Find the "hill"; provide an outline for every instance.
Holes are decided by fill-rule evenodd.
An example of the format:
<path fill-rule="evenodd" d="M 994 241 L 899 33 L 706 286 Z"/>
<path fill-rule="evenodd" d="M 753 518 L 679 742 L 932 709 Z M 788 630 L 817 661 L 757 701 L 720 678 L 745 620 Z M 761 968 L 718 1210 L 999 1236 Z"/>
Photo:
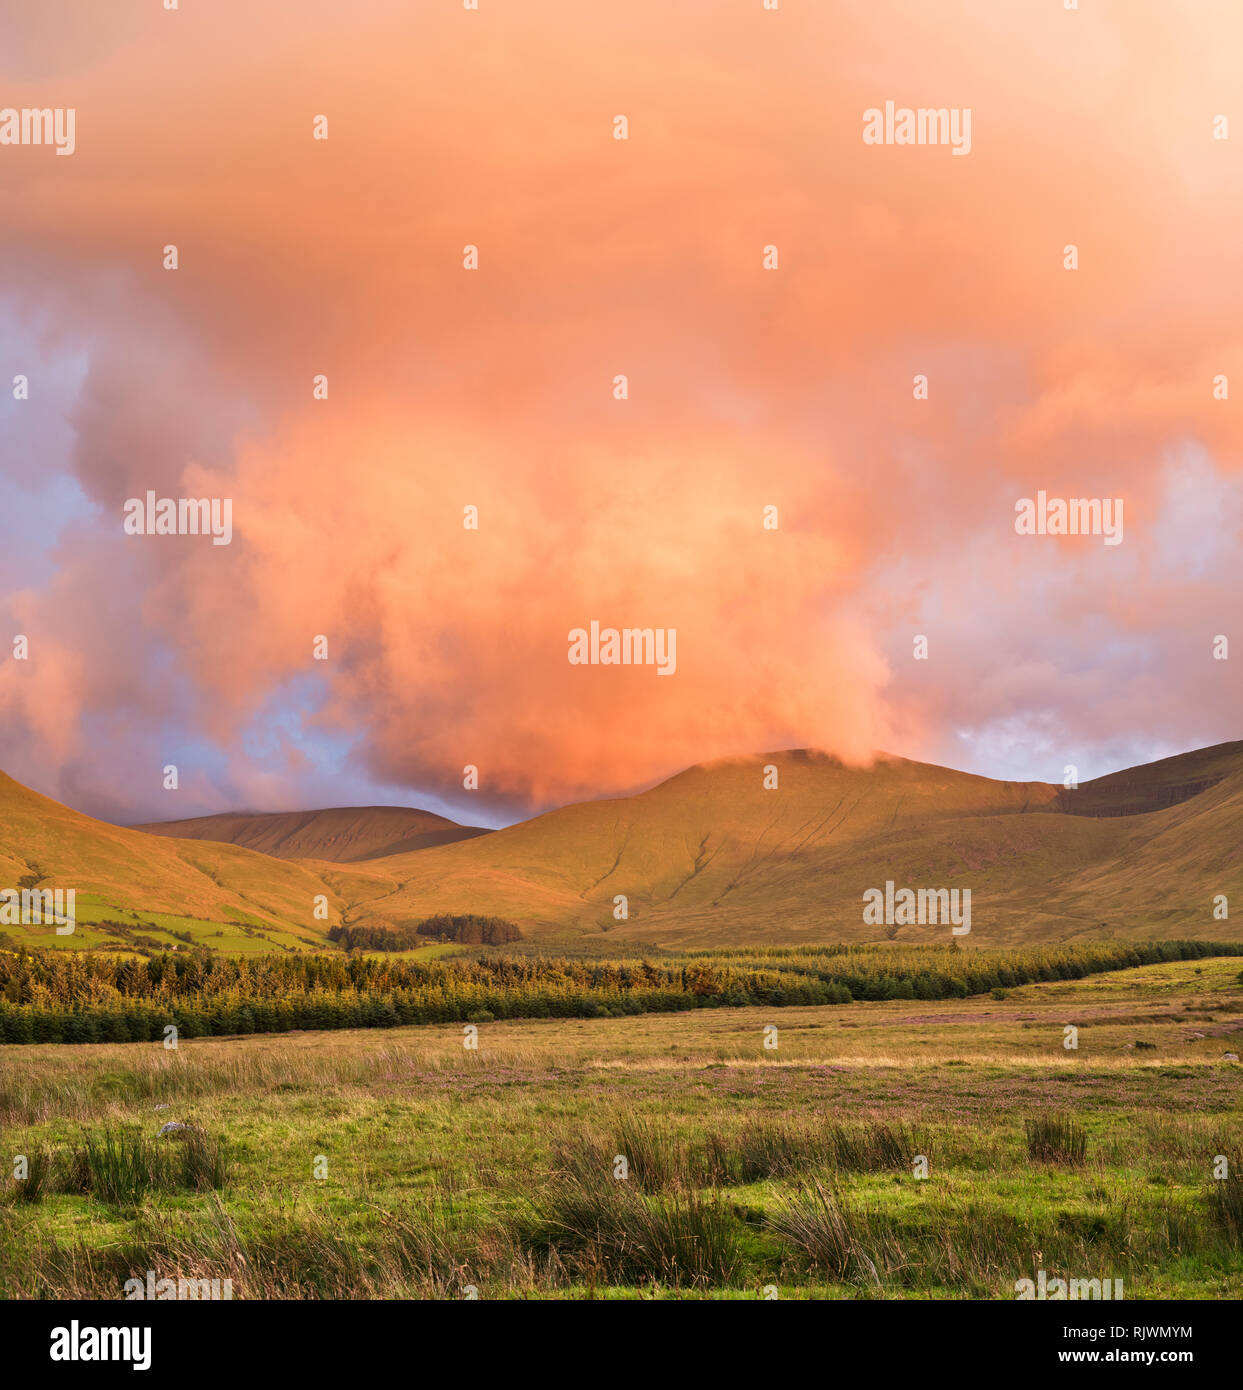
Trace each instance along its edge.
<path fill-rule="evenodd" d="M 882 932 L 862 921 L 862 894 L 885 885 L 972 889 L 972 944 L 1007 944 L 1091 936 L 1238 938 L 1238 929 L 1212 915 L 1215 894 L 1243 903 L 1243 744 L 1234 743 L 1114 774 L 1067 793 L 1051 784 L 1002 782 L 886 756 L 866 768 L 850 768 L 823 754 L 802 750 L 697 766 L 636 797 L 572 805 L 474 841 L 377 861 L 371 867 L 394 877 L 394 891 L 379 904 L 390 918 L 468 909 L 512 918 L 528 933 L 609 930 L 674 946 L 836 939 L 875 939 Z M 896 938 L 915 942 L 949 934 L 942 928 L 903 926 Z M 627 920 L 614 919 L 615 896 L 626 896 Z M 764 767 L 777 768 L 777 787 L 766 788 Z"/>
<path fill-rule="evenodd" d="M 340 897 L 315 871 L 234 846 L 165 839 L 91 819 L 0 774 L 0 886 L 75 889 L 78 925 L 73 934 L 48 940 L 50 928 L 6 925 L 0 929 L 13 940 L 78 948 L 109 940 L 125 945 L 140 937 L 170 945 L 190 936 L 225 951 L 248 951 L 321 945 L 327 924 L 313 918 L 315 895 L 327 896 L 332 916 L 344 906 Z"/>
<path fill-rule="evenodd" d="M 149 834 L 233 844 L 282 859 L 314 859 L 342 863 L 359 862 L 384 856 L 411 852 L 490 833 L 486 829 L 462 826 L 436 814 L 412 808 L 384 806 L 334 808 L 295 812 L 256 813 L 236 812 L 182 820 L 143 824 L 131 827 Z"/>
<path fill-rule="evenodd" d="M 437 913 L 475 913 L 513 919 L 527 936 L 550 942 L 582 937 L 607 951 L 612 938 L 682 947 L 893 938 L 910 943 L 950 940 L 948 925 L 886 927 L 863 922 L 863 894 L 884 887 L 972 890 L 970 945 L 1015 945 L 1093 937 L 1243 939 L 1236 925 L 1243 902 L 1243 743 L 1230 743 L 1111 774 L 1069 791 L 1047 783 L 1002 782 L 883 754 L 867 767 L 849 767 L 822 752 L 795 750 L 698 765 L 639 795 L 567 806 L 502 830 L 482 833 L 415 811 L 385 808 L 211 818 L 154 827 L 155 833 L 96 822 L 5 779 L 0 780 L 0 885 L 34 873 L 88 893 L 96 917 L 171 926 L 170 914 L 191 921 L 180 929 L 223 949 L 314 946 L 334 923 L 407 925 Z M 267 853 L 206 838 L 172 838 L 175 831 L 205 827 L 268 847 Z M 309 906 L 318 892 L 329 900 L 329 920 L 312 919 Z M 1235 904 L 1235 918 L 1213 915 L 1219 895 Z M 302 850 L 319 858 L 277 858 Z"/>

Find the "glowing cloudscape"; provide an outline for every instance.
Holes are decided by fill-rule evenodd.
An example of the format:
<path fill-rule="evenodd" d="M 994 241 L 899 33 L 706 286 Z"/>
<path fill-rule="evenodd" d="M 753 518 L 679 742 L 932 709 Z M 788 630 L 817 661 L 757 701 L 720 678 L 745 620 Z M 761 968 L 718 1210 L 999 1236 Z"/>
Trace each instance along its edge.
<path fill-rule="evenodd" d="M 996 775 L 1057 780 L 1240 735 L 1238 662 L 1211 659 L 1215 634 L 1239 634 L 1243 437 L 1237 401 L 1213 399 L 1219 373 L 1243 393 L 1243 128 L 1214 140 L 1213 117 L 1237 112 L 1238 5 L 961 3 L 951 26 L 937 7 L 912 3 L 580 6 L 561 0 L 442 7 L 257 1 L 111 12 L 54 1 L 5 6 L 5 104 L 76 108 L 76 152 L 0 148 L 6 219 L 0 379 L 29 374 L 29 401 L 0 400 L 9 625 L 30 638 L 31 660 L 0 662 L 0 767 L 97 814 L 140 819 L 363 796 L 440 804 L 482 819 L 639 787 L 697 760 L 802 745 L 864 760 L 877 747 Z M 1038 492 L 1125 500 L 1125 542 L 1015 535 L 1014 503 Z M 678 630 L 677 673 L 569 664 L 567 632 L 591 622 Z M 233 543 L 122 534 L 123 503 L 146 494 L 232 498 Z M 864 145 L 863 111 L 886 103 L 972 109 L 972 152 Z M 176 808 L 158 786 L 164 762 L 184 769 Z M 477 799 L 461 793 L 463 765 L 480 767 Z"/>

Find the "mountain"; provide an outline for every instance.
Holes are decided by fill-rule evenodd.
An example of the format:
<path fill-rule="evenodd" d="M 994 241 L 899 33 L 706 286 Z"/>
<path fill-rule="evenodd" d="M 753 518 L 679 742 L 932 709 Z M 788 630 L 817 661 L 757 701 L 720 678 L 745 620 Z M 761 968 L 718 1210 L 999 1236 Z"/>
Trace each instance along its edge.
<path fill-rule="evenodd" d="M 1075 790 L 1060 792 L 1059 801 L 1063 808 L 1075 814 L 1095 816 L 1129 816 L 1162 809 L 1191 799 L 1210 789 L 1238 770 L 1243 757 L 1243 743 L 1227 743 L 1171 757 L 1103 776 Z"/>
<path fill-rule="evenodd" d="M 137 825 L 133 829 L 169 837 L 229 843 L 283 859 L 312 859 L 349 863 L 424 849 L 490 833 L 483 828 L 462 826 L 441 816 L 413 808 L 376 806 L 335 808 L 297 812 L 253 813 L 226 813 L 197 818 Z"/>
<path fill-rule="evenodd" d="M 863 921 L 863 894 L 893 881 L 897 888 L 971 889 L 971 946 L 1098 937 L 1239 939 L 1243 904 L 1243 743 L 1229 743 L 1118 772 L 1069 790 L 1050 784 L 1002 782 L 882 754 L 868 767 L 852 767 L 816 750 L 786 751 L 695 766 L 638 796 L 569 805 L 503 830 L 482 833 L 415 811 L 387 808 L 208 818 L 141 829 L 105 826 L 0 777 L 0 887 L 32 873 L 87 893 L 94 916 L 180 930 L 223 950 L 315 945 L 333 922 L 403 926 L 439 912 L 494 914 L 516 920 L 526 936 L 559 940 L 583 933 L 679 946 L 877 940 L 888 930 Z M 898 941 L 950 941 L 948 926 L 901 925 Z M 112 938 L 101 928 L 81 931 L 71 945 Z M 185 836 L 211 831 L 239 839 L 238 845 Z M 328 900 L 327 920 L 311 915 L 316 893 Z M 1222 896 L 1236 909 L 1233 917 L 1213 913 Z M 626 899 L 626 919 L 614 916 L 618 897 Z"/>
<path fill-rule="evenodd" d="M 171 944 L 179 934 L 233 951 L 321 945 L 326 924 L 313 917 L 316 895 L 327 896 L 330 916 L 340 912 L 344 901 L 315 871 L 234 846 L 164 839 L 90 818 L 32 791 L 0 772 L 0 888 L 74 889 L 78 926 L 72 934 L 55 938 L 47 927 L 0 926 L 9 939 L 76 947 L 141 936 Z"/>
<path fill-rule="evenodd" d="M 791 751 L 697 766 L 636 797 L 568 806 L 481 839 L 373 862 L 373 869 L 393 876 L 394 891 L 375 905 L 390 920 L 408 920 L 440 911 L 474 911 L 512 917 L 530 934 L 586 930 L 679 945 L 877 939 L 883 931 L 862 921 L 863 893 L 886 886 L 972 889 L 972 944 L 1006 944 L 1090 936 L 1231 938 L 1240 930 L 1213 916 L 1214 896 L 1225 893 L 1243 913 L 1243 744 L 1233 742 L 1094 780 L 1068 792 L 1051 784 L 1001 782 L 889 756 L 857 769 L 815 751 Z M 898 940 L 948 940 L 947 928 L 902 926 Z M 615 896 L 626 896 L 627 920 L 614 919 Z M 765 768 L 776 768 L 776 788 L 765 787 Z"/>

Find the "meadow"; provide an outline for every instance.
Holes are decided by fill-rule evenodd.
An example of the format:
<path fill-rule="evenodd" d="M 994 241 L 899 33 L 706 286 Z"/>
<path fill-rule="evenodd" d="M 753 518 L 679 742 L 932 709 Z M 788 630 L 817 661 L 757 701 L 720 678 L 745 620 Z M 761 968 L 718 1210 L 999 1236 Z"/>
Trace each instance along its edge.
<path fill-rule="evenodd" d="M 589 1018 L 552 1018 L 186 1039 L 171 1051 L 157 1043 L 33 1044 L 0 1047 L 0 1129 L 5 1157 L 26 1156 L 29 1176 L 0 1187 L 0 1297 L 121 1297 L 126 1278 L 230 1279 L 233 1298 L 1013 1298 L 1020 1278 L 1122 1279 L 1127 1299 L 1237 1297 L 1243 1293 L 1243 1117 L 1240 1100 L 1243 987 L 1237 957 L 1161 962 L 992 989 L 974 997 L 893 998 L 826 1005 L 738 1006 Z"/>

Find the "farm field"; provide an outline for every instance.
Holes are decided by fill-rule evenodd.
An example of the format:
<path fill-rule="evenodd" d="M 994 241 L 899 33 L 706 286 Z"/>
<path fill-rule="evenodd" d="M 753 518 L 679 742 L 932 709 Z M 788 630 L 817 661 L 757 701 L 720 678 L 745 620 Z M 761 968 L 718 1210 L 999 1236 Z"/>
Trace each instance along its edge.
<path fill-rule="evenodd" d="M 172 1052 L 155 1043 L 0 1047 L 0 1132 L 6 1157 L 26 1155 L 37 1180 L 0 1187 L 0 1298 L 120 1297 L 128 1277 L 230 1279 L 233 1298 L 1013 1298 L 1021 1278 L 1122 1279 L 1126 1298 L 1236 1298 L 1243 1294 L 1243 1066 L 1243 985 L 1238 958 L 1157 964 L 972 997 L 479 1023 L 473 1051 L 463 1024 L 186 1039 Z M 190 1127 L 159 1139 L 166 1123 Z"/>

